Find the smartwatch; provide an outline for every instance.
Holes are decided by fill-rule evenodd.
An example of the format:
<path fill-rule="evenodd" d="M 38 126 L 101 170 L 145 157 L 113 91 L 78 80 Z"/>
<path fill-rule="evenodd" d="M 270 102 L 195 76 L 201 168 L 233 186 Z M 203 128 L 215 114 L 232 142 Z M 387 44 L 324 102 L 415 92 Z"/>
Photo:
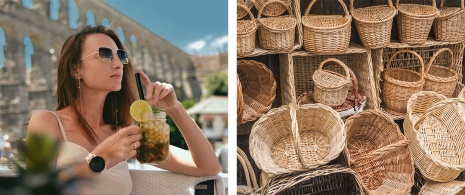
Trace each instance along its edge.
<path fill-rule="evenodd" d="M 106 169 L 106 167 L 105 160 L 101 157 L 91 153 L 89 153 L 85 159 L 89 165 L 90 170 L 94 172 L 95 173 L 101 173 L 102 171 Z"/>

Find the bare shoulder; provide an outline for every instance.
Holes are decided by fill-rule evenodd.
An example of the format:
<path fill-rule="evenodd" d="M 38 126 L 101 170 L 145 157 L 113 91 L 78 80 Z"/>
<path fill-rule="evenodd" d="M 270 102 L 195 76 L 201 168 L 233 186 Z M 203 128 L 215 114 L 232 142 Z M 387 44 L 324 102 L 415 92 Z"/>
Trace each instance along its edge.
<path fill-rule="evenodd" d="M 27 134 L 28 133 L 41 133 L 49 135 L 57 139 L 61 137 L 59 132 L 60 132 L 58 121 L 55 115 L 51 112 L 47 110 L 41 110 L 39 111 L 35 111 L 32 115 L 29 121 Z"/>

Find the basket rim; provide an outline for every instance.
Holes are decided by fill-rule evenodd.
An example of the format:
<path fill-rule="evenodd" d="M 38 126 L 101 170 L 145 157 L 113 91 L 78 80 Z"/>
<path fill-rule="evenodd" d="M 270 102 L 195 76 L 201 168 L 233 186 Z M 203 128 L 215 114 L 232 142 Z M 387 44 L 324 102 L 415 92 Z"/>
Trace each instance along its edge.
<path fill-rule="evenodd" d="M 419 15 L 413 14 L 401 9 L 403 6 L 408 5 L 423 6 L 427 6 L 427 5 L 409 4 L 400 4 L 402 5 L 397 5 L 397 10 L 399 14 L 402 14 L 409 17 L 417 19 L 426 19 L 438 17 L 436 16 L 439 15 L 439 10 L 435 7 L 433 7 L 437 10 L 433 13 L 425 15 Z M 398 7 L 400 6 L 401 8 Z"/>
<path fill-rule="evenodd" d="M 354 13 L 355 12 L 359 11 L 359 9 L 363 9 L 363 8 L 359 8 L 352 11 L 352 16 L 355 21 L 364 23 L 369 24 L 377 24 L 387 22 L 393 19 L 397 14 L 397 9 L 396 9 L 393 7 L 390 12 L 392 12 L 390 16 L 383 19 L 379 21 L 373 21 L 365 20 L 362 18 L 357 17 Z M 364 7 L 366 8 L 364 9 L 366 9 L 371 7 Z M 385 5 L 381 5 L 383 6 L 387 6 Z M 370 6 L 372 7 L 376 7 L 374 6 Z M 381 6 L 377 6 L 377 7 L 381 7 Z"/>
<path fill-rule="evenodd" d="M 338 17 L 342 17 L 339 15 L 309 15 L 305 16 L 302 16 L 302 24 L 304 27 L 319 30 L 336 30 L 341 29 L 351 24 L 352 18 L 352 16 L 351 15 L 347 16 L 341 16 L 347 19 L 348 20 L 344 23 L 340 25 L 332 27 L 318 27 L 310 25 L 307 22 L 306 23 L 304 19 L 308 17 L 308 18 L 315 17 L 325 16 L 329 17 L 333 16 Z"/>
<path fill-rule="evenodd" d="M 420 73 L 411 70 L 399 68 L 390 68 L 384 70 L 384 82 L 389 82 L 387 83 L 393 84 L 404 87 L 420 87 L 424 84 L 425 80 L 424 77 L 422 77 Z M 420 80 L 419 81 L 411 82 L 404 81 L 395 79 L 389 75 L 389 72 L 392 71 L 406 71 L 413 74 L 417 74 L 420 78 Z"/>
<path fill-rule="evenodd" d="M 446 67 L 437 65 L 431 65 L 432 68 L 443 69 L 446 71 L 449 71 L 447 72 L 452 73 L 453 76 L 446 77 L 442 77 L 434 75 L 427 73 L 425 75 L 425 80 L 428 80 L 436 82 L 444 83 L 456 81 L 458 77 L 458 74 L 454 71 Z"/>
<path fill-rule="evenodd" d="M 236 30 L 237 34 L 238 37 L 242 37 L 251 35 L 251 34 L 255 33 L 258 28 L 258 26 L 256 22 L 254 21 L 253 20 L 254 25 L 252 29 L 251 27 L 250 30 L 243 33 L 242 33 L 237 32 L 238 30 L 240 28 L 236 28 L 238 29 Z"/>
<path fill-rule="evenodd" d="M 453 17 L 459 13 L 463 11 L 465 11 L 464 2 L 464 0 L 460 0 L 461 4 L 458 10 L 447 15 L 442 16 L 441 17 L 439 13 L 439 16 L 436 18 L 440 20 L 444 19 L 447 19 Z M 440 12 L 440 9 L 444 7 L 443 4 L 444 4 L 444 0 L 441 0 L 440 2 L 439 9 Z M 454 8 L 452 7 L 446 7 L 449 8 Z"/>
<path fill-rule="evenodd" d="M 287 28 L 281 29 L 272 28 L 263 23 L 263 20 L 272 19 L 277 19 L 276 17 L 274 18 L 261 18 L 257 19 L 257 20 L 260 25 L 260 26 L 272 31 L 288 31 L 294 29 L 295 29 L 295 28 L 297 24 L 297 22 L 296 18 L 294 18 L 290 16 L 288 17 L 292 20 L 292 24 L 291 26 Z M 283 18 L 287 16 L 279 16 Z"/>

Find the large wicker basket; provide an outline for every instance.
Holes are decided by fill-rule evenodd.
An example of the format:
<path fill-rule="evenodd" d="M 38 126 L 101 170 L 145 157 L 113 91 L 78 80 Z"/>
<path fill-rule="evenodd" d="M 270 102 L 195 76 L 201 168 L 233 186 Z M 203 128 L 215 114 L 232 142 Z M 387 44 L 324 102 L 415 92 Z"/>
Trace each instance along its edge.
<path fill-rule="evenodd" d="M 248 14 L 250 19 L 246 20 L 237 20 L 237 55 L 241 55 L 253 52 L 253 51 L 255 47 L 256 31 L 258 27 L 252 13 L 250 11 L 247 7 L 243 5 L 238 3 L 237 6 L 237 10 L 245 10 Z"/>
<path fill-rule="evenodd" d="M 296 18 L 292 16 L 292 12 L 289 6 L 283 2 L 279 0 L 271 0 L 263 5 L 259 11 L 257 19 L 259 24 L 259 40 L 260 44 L 263 49 L 272 50 L 285 51 L 289 51 L 293 48 L 294 44 L 295 34 L 295 30 L 297 23 Z M 290 15 L 278 16 L 263 18 L 261 17 L 264 9 L 268 6 L 273 4 L 277 4 L 286 8 L 289 14 Z"/>
<path fill-rule="evenodd" d="M 465 193 L 465 182 L 461 181 L 454 181 L 443 183 L 428 181 L 427 181 L 425 185 L 424 185 L 419 193 L 419 195 L 464 195 Z"/>
<path fill-rule="evenodd" d="M 325 164 L 338 157 L 344 147 L 345 141 L 345 132 L 344 125 L 339 115 L 328 106 L 321 104 L 309 104 L 296 107 L 293 103 L 273 109 L 272 109 L 264 115 L 253 125 L 249 140 L 249 148 L 251 156 L 261 170 L 272 175 L 306 170 Z"/>
<path fill-rule="evenodd" d="M 356 195 L 363 194 L 363 192 L 353 170 L 339 165 L 326 165 L 307 171 L 290 173 L 273 176 L 264 188 L 262 194 L 271 195 L 277 194 L 284 195 L 320 194 L 343 195 Z"/>
<path fill-rule="evenodd" d="M 408 140 L 402 135 L 397 124 L 388 116 L 379 111 L 371 110 L 367 110 L 356 114 L 346 120 L 347 141 L 346 146 L 344 149 L 344 155 L 350 168 L 354 170 L 364 189 L 369 194 L 408 194 L 414 183 L 414 175 L 415 173 L 413 160 L 408 149 Z"/>
<path fill-rule="evenodd" d="M 452 69 L 454 56 L 452 51 L 447 48 L 443 48 L 436 51 L 426 66 L 425 75 L 425 82 L 423 90 L 426 91 L 434 91 L 438 93 L 442 94 L 449 98 L 452 97 L 456 87 L 456 83 L 458 78 L 458 74 Z M 433 65 L 435 60 L 437 56 L 446 51 L 449 56 L 448 60 L 449 67 L 446 67 L 438 65 Z"/>
<path fill-rule="evenodd" d="M 363 45 L 369 48 L 380 48 L 386 46 L 390 43 L 393 19 L 397 12 L 393 5 L 391 0 L 388 0 L 388 5 L 383 5 L 354 9 L 353 0 L 350 0 L 350 11 L 355 22 L 361 41 Z"/>
<path fill-rule="evenodd" d="M 444 96 L 435 92 L 423 91 L 412 96 L 408 103 L 407 114 L 403 124 L 404 128 L 405 134 L 411 142 L 409 148 L 413 157 L 415 164 L 425 178 L 433 181 L 442 182 L 448 182 L 454 180 L 465 168 L 465 122 L 463 118 L 463 110 L 465 103 L 465 99 L 461 98 L 454 98 L 448 99 Z"/>
<path fill-rule="evenodd" d="M 286 11 L 286 8 L 278 4 L 272 4 L 263 9 L 263 15 L 272 17 L 274 16 L 278 16 L 282 14 Z M 262 9 L 268 1 L 272 1 L 270 0 L 251 0 L 257 9 L 258 10 Z M 294 1 L 292 0 L 280 0 L 288 6 L 291 6 L 291 3 Z"/>
<path fill-rule="evenodd" d="M 350 78 L 350 74 L 347 66 L 341 61 L 337 59 L 333 58 L 328 58 L 320 63 L 318 70 L 316 70 L 312 76 L 312 79 L 314 83 L 314 97 L 315 101 L 333 107 L 341 105 L 345 102 L 348 93 L 349 85 L 351 82 Z M 346 74 L 345 76 L 335 72 L 323 69 L 323 67 L 328 64 L 335 64 L 341 66 L 344 70 Z"/>
<path fill-rule="evenodd" d="M 309 13 L 316 0 L 312 0 L 304 13 L 302 17 L 303 33 L 303 38 L 304 46 L 305 50 L 309 52 L 321 54 L 325 54 L 344 53 L 347 49 L 349 45 L 351 34 L 351 25 L 352 17 L 349 13 L 346 6 L 342 0 L 338 0 L 344 10 L 345 14 L 344 16 L 332 15 L 309 15 Z"/>
<path fill-rule="evenodd" d="M 443 7 L 444 0 L 441 0 L 439 9 L 440 13 L 438 17 L 434 21 L 434 31 L 436 40 L 443 41 L 461 41 L 465 39 L 465 15 L 464 0 L 460 0 L 461 4 L 460 8 L 454 7 Z"/>
<path fill-rule="evenodd" d="M 236 75 L 237 89 L 237 125 L 240 125 L 242 120 L 244 105 L 244 103 L 242 91 L 242 86 L 238 75 Z"/>
<path fill-rule="evenodd" d="M 393 54 L 387 63 L 386 68 L 384 71 L 383 93 L 384 101 L 386 108 L 388 112 L 401 113 L 405 113 L 406 111 L 407 103 L 411 95 L 422 90 L 425 81 L 424 78 L 424 65 L 422 57 L 417 53 L 413 51 L 409 50 L 400 50 Z M 399 53 L 405 53 L 406 55 L 400 58 L 417 58 L 421 67 L 420 73 L 414 71 L 401 68 L 390 68 L 391 63 Z M 413 56 L 407 56 L 407 54 L 411 54 Z"/>
<path fill-rule="evenodd" d="M 396 6 L 399 12 L 398 19 L 398 26 L 399 36 L 400 42 L 410 44 L 422 44 L 426 41 L 434 20 L 439 13 L 436 7 L 436 1 L 434 0 L 432 2 L 432 6 L 413 4 L 399 4 L 399 0 L 396 0 Z"/>
<path fill-rule="evenodd" d="M 247 186 L 238 185 L 237 188 L 237 194 L 240 195 L 250 195 L 257 191 L 259 187 L 257 181 L 255 173 L 249 160 L 248 159 L 247 155 L 238 147 L 237 148 L 237 156 L 238 160 L 242 167 L 245 173 L 246 178 Z"/>
<path fill-rule="evenodd" d="M 244 123 L 255 120 L 262 115 L 271 108 L 271 107 L 276 95 L 276 82 L 273 75 L 272 71 L 264 64 L 253 60 L 237 60 L 237 73 L 239 77 L 240 82 L 242 86 L 242 95 L 244 103 L 243 113 L 242 118 L 241 124 Z"/>

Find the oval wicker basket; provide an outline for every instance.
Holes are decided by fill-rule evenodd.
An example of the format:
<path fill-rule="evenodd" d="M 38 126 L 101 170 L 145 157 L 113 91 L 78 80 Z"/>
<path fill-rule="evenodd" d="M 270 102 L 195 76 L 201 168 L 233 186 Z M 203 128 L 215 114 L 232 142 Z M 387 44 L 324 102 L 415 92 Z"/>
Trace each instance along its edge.
<path fill-rule="evenodd" d="M 241 55 L 253 52 L 255 47 L 256 35 L 256 31 L 258 27 L 255 20 L 254 19 L 253 15 L 248 8 L 243 5 L 238 3 L 237 6 L 237 10 L 245 10 L 248 14 L 250 19 L 246 20 L 237 20 L 237 55 Z"/>
<path fill-rule="evenodd" d="M 379 48 L 387 46 L 390 42 L 393 19 L 397 13 L 396 9 L 393 5 L 391 0 L 388 0 L 388 5 L 383 5 L 373 6 L 362 8 L 354 9 L 353 2 L 355 0 L 350 0 L 350 11 L 354 20 L 362 43 L 365 47 L 372 48 Z"/>
<path fill-rule="evenodd" d="M 344 155 L 350 168 L 354 170 L 364 189 L 368 194 L 408 194 L 413 186 L 415 173 L 413 160 L 408 149 L 408 141 L 400 131 L 398 125 L 388 116 L 379 111 L 371 110 L 367 110 L 362 112 L 358 113 L 347 119 L 345 124 L 347 133 L 346 146 L 344 149 Z"/>
<path fill-rule="evenodd" d="M 255 120 L 262 115 L 271 108 L 271 107 L 276 95 L 276 82 L 273 75 L 272 71 L 264 64 L 253 60 L 237 60 L 237 73 L 242 86 L 242 94 L 244 102 L 244 106 L 242 120 L 240 124 Z"/>
<path fill-rule="evenodd" d="M 257 191 L 259 187 L 257 182 L 255 173 L 249 160 L 248 159 L 246 154 L 238 147 L 237 148 L 237 156 L 238 160 L 244 171 L 246 178 L 246 180 L 247 186 L 243 186 L 239 185 L 237 187 L 237 194 L 240 195 L 250 195 Z"/>
<path fill-rule="evenodd" d="M 341 53 L 345 52 L 348 48 L 350 40 L 351 34 L 351 25 L 352 17 L 349 13 L 346 6 L 342 0 L 338 0 L 344 10 L 345 14 L 344 16 L 334 15 L 309 15 L 309 13 L 316 0 L 312 0 L 304 13 L 302 17 L 303 33 L 303 41 L 305 50 L 309 52 L 321 54 L 328 54 Z"/>
<path fill-rule="evenodd" d="M 443 183 L 428 181 L 426 183 L 421 189 L 421 190 L 418 195 L 461 195 L 465 194 L 465 182 L 461 181 L 455 181 L 454 179 L 454 181 Z"/>
<path fill-rule="evenodd" d="M 286 8 L 280 5 L 276 4 L 272 4 L 263 9 L 263 15 L 271 17 L 276 16 L 278 16 L 282 14 L 286 11 Z M 262 9 L 267 2 L 272 1 L 270 0 L 251 0 L 256 8 L 258 10 Z M 288 6 L 291 6 L 292 0 L 280 0 Z"/>
<path fill-rule="evenodd" d="M 388 62 L 384 71 L 383 93 L 384 101 L 386 108 L 388 112 L 401 113 L 405 113 L 406 111 L 407 103 L 411 95 L 422 90 L 425 81 L 424 78 L 424 65 L 422 57 L 417 53 L 413 51 L 409 50 L 400 50 L 392 55 Z M 395 57 L 401 53 L 409 53 L 418 59 L 421 66 L 421 74 L 414 71 L 400 68 L 390 68 L 390 66 Z"/>
<path fill-rule="evenodd" d="M 237 89 L 237 125 L 240 125 L 242 120 L 243 115 L 244 103 L 242 91 L 242 86 L 238 75 L 236 75 Z"/>
<path fill-rule="evenodd" d="M 248 10 L 249 10 L 254 6 L 252 0 L 237 0 L 237 3 L 242 5 L 246 7 L 247 9 Z M 237 19 L 240 19 L 248 15 L 247 11 L 244 9 L 237 9 Z"/>
<path fill-rule="evenodd" d="M 464 0 L 461 0 L 461 4 L 460 8 L 454 7 L 443 7 L 444 0 L 441 0 L 439 10 L 440 12 L 438 17 L 434 21 L 434 27 L 435 39 L 441 41 L 449 41 L 451 42 L 456 41 L 461 41 L 465 39 L 465 15 Z"/>
<path fill-rule="evenodd" d="M 432 1 L 432 6 L 413 4 L 399 4 L 399 0 L 396 0 L 396 6 L 398 10 L 398 24 L 399 38 L 401 43 L 414 44 L 422 44 L 426 42 L 428 35 L 430 31 L 435 18 L 439 13 L 437 9 L 435 0 Z"/>
<path fill-rule="evenodd" d="M 289 6 L 283 2 L 279 0 L 272 0 L 265 3 L 261 8 L 258 13 L 257 19 L 259 24 L 259 40 L 261 47 L 268 50 L 289 51 L 293 48 L 294 44 L 295 36 L 295 30 L 297 23 L 296 18 L 292 16 L 292 12 Z M 289 14 L 289 15 L 269 17 L 267 18 L 262 18 L 263 9 L 274 4 L 278 4 L 278 5 L 286 8 Z"/>
<path fill-rule="evenodd" d="M 276 174 L 307 170 L 325 164 L 338 157 L 344 147 L 345 141 L 345 132 L 344 125 L 339 115 L 328 106 L 321 104 L 309 104 L 297 107 L 293 104 L 291 104 L 272 109 L 264 115 L 253 125 L 249 140 L 249 147 L 251 156 L 262 171 L 271 174 Z"/>
<path fill-rule="evenodd" d="M 458 78 L 458 74 L 452 69 L 454 56 L 451 50 L 447 48 L 442 48 L 435 52 L 426 66 L 425 75 L 425 82 L 423 90 L 426 91 L 434 91 L 438 93 L 442 94 L 449 98 L 452 97 L 456 87 L 456 83 Z M 437 56 L 443 52 L 447 52 L 449 54 L 448 63 L 448 67 L 437 65 L 433 65 L 434 62 Z"/>
<path fill-rule="evenodd" d="M 347 66 L 341 61 L 337 59 L 333 58 L 328 58 L 320 63 L 318 70 L 316 70 L 312 76 L 312 78 L 314 85 L 314 98 L 317 102 L 333 107 L 341 105 L 345 102 L 348 92 L 350 82 L 351 84 L 350 74 Z M 344 76 L 338 73 L 328 70 L 323 70 L 323 67 L 331 62 L 342 67 L 344 70 L 346 75 Z"/>
<path fill-rule="evenodd" d="M 406 117 L 403 124 L 406 137 L 411 141 L 409 148 L 413 157 L 416 166 L 424 177 L 430 180 L 440 182 L 448 182 L 454 180 L 465 168 L 465 147 L 462 146 L 465 142 L 465 123 L 462 111 L 457 110 L 460 106 L 462 109 L 465 104 L 465 99 L 461 98 L 452 98 L 448 99 L 443 95 L 433 92 L 427 91 L 423 91 L 413 95 L 408 104 Z"/>

